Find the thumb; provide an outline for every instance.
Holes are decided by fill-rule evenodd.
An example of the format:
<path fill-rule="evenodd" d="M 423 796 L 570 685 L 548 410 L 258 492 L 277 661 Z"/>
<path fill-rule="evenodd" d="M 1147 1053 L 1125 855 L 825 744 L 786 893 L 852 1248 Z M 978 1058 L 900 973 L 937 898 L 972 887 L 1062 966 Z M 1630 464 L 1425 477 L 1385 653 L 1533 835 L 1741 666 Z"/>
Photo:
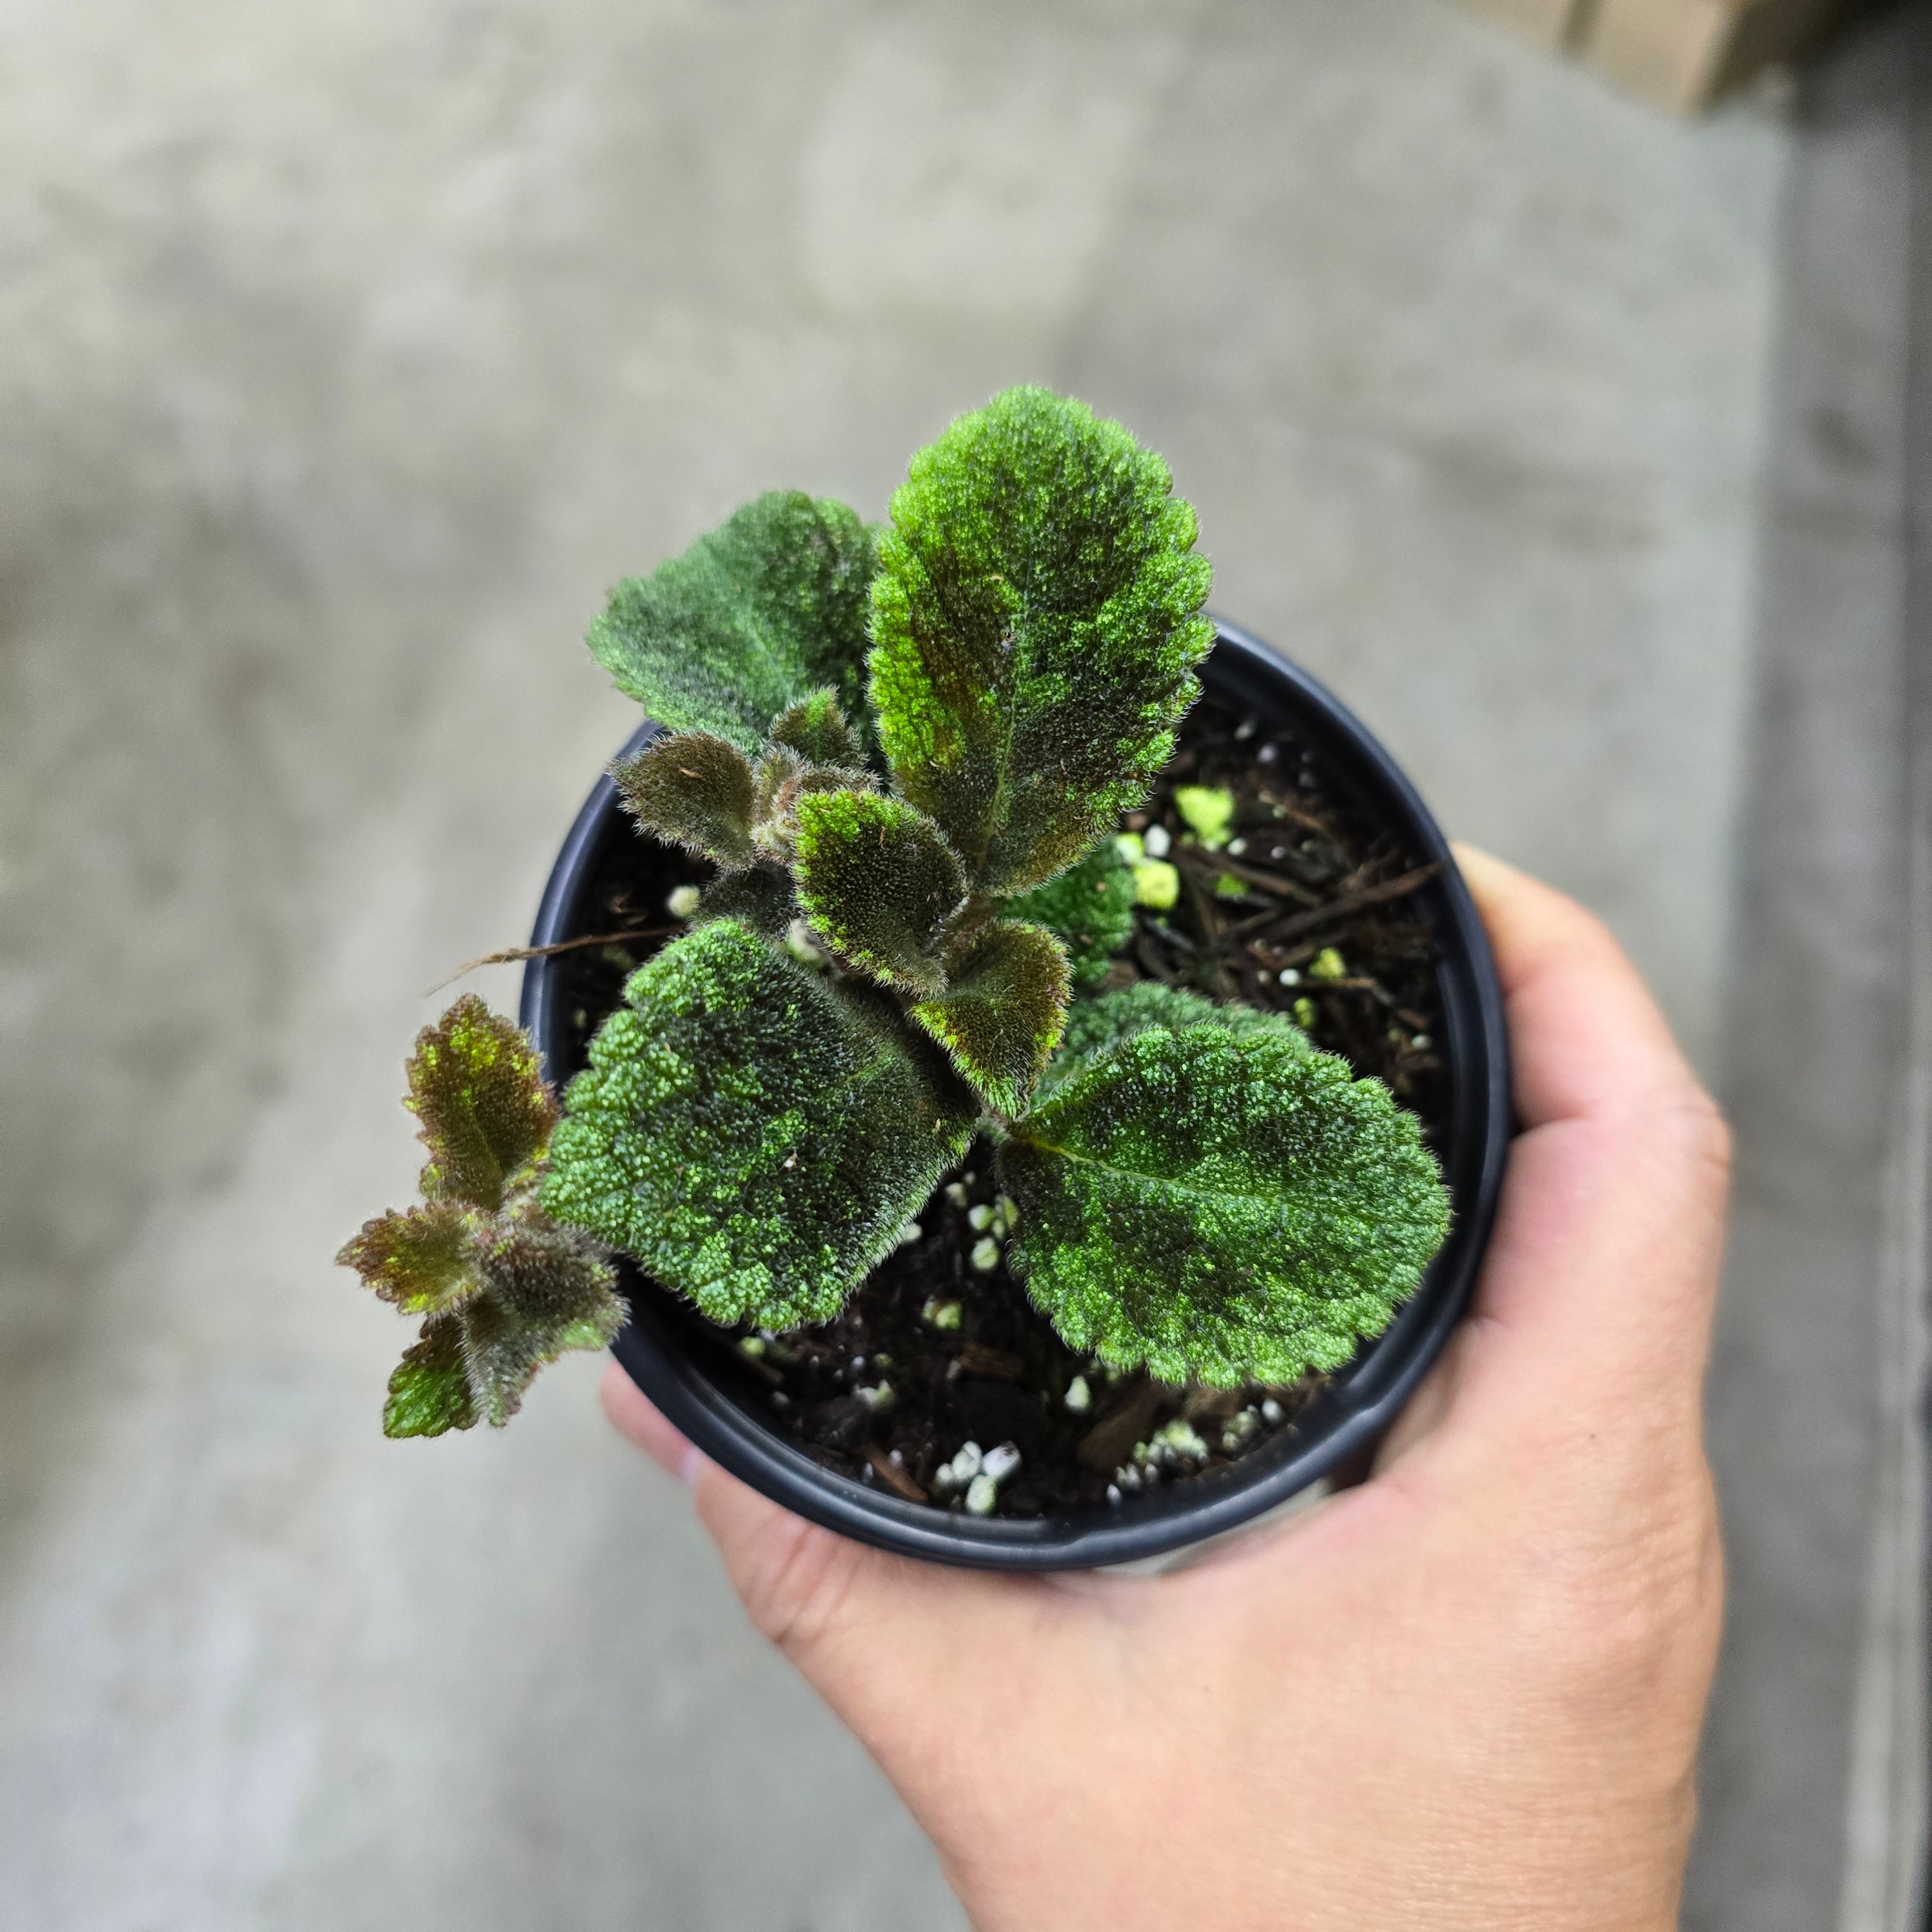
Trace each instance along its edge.
<path fill-rule="evenodd" d="M 1691 1072 L 1636 972 L 1603 926 L 1573 902 L 1486 855 L 1459 846 L 1456 854 L 1490 936 L 1507 1004 L 1520 1132 L 1516 1141 L 1474 1310 L 1481 1361 L 1517 1384 L 1556 1391 L 1583 1414 L 1594 1396 L 1640 1394 L 1650 1408 L 1667 1395 L 1686 1412 L 1696 1408 L 1708 1340 L 1724 1228 L 1728 1140 L 1720 1115 Z"/>

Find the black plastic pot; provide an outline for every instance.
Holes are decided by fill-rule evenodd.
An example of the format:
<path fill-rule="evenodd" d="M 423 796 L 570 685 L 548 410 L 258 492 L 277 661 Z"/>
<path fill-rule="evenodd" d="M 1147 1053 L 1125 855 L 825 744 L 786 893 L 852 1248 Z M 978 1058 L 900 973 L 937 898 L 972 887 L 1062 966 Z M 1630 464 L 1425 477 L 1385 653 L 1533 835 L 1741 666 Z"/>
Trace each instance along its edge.
<path fill-rule="evenodd" d="M 1439 1352 L 1469 1301 L 1499 1192 L 1509 1132 L 1508 1054 L 1500 989 L 1484 933 L 1440 830 L 1402 772 L 1353 715 L 1310 676 L 1234 626 L 1217 622 L 1218 643 L 1202 674 L 1210 692 L 1293 734 L 1316 755 L 1325 782 L 1372 825 L 1444 869 L 1408 902 L 1435 930 L 1450 1106 L 1438 1144 L 1456 1216 L 1449 1240 L 1390 1328 L 1332 1379 L 1289 1429 L 1229 1468 L 1096 1508 L 1034 1520 L 978 1519 L 908 1502 L 828 1470 L 768 1428 L 755 1412 L 754 1393 L 726 1350 L 693 1345 L 693 1312 L 634 1270 L 626 1280 L 633 1312 L 613 1352 L 642 1390 L 708 1457 L 800 1515 L 867 1543 L 928 1560 L 1014 1571 L 1088 1568 L 1147 1558 L 1228 1531 L 1274 1508 L 1369 1448 L 1387 1428 Z M 637 836 L 607 777 L 592 790 L 563 845 L 544 894 L 531 944 L 546 946 L 597 931 L 607 917 L 590 888 L 610 843 Z M 559 960 L 533 958 L 524 974 L 520 1018 L 536 1042 L 548 1078 L 561 1087 L 581 1062 Z M 633 747 L 656 732 L 645 725 Z"/>

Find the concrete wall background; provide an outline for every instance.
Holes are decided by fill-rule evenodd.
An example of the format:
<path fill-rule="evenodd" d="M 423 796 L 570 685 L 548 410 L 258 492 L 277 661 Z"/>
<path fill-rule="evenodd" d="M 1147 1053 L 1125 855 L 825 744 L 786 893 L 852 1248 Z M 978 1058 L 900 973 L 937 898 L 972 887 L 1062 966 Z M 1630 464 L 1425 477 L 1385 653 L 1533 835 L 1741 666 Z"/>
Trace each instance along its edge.
<path fill-rule="evenodd" d="M 1931 795 L 1926 790 L 1932 638 L 1922 596 L 1930 526 L 1911 506 L 1926 477 L 1925 274 L 1932 188 L 1932 14 L 1900 8 L 1852 37 L 1800 87 L 1782 238 L 1756 636 L 1752 752 L 1740 865 L 1724 1090 L 1738 1138 L 1731 1251 L 1711 1375 L 1710 1438 L 1724 1512 L 1732 1609 L 1702 1766 L 1706 1818 L 1688 1890 L 1687 1925 L 1777 1932 L 1920 1932 L 1927 1819 L 1925 1409 L 1928 1185 L 1932 1185 Z"/>
<path fill-rule="evenodd" d="M 20 1824 L 0 1864 L 5 1916 L 38 1928 L 542 1924 L 822 1932 L 958 1923 L 924 1847 L 864 1759 L 746 1633 L 677 1498 L 604 1434 L 585 1361 L 554 1370 L 503 1437 L 386 1445 L 374 1417 L 403 1328 L 328 1265 L 338 1240 L 412 1179 L 398 1061 L 451 964 L 520 937 L 557 837 L 628 716 L 575 642 L 610 580 L 675 550 L 758 488 L 795 481 L 877 510 L 916 444 L 1004 381 L 1041 379 L 1082 392 L 1168 454 L 1218 566 L 1216 603 L 1329 677 L 1408 761 L 1448 824 L 1580 891 L 1618 926 L 1706 1069 L 1717 1072 L 1749 657 L 1755 498 L 1785 127 L 1763 100 L 1679 126 L 1433 0 L 944 5 L 508 1 L 268 13 L 239 4 L 17 1 L 0 40 L 0 1802 Z"/>

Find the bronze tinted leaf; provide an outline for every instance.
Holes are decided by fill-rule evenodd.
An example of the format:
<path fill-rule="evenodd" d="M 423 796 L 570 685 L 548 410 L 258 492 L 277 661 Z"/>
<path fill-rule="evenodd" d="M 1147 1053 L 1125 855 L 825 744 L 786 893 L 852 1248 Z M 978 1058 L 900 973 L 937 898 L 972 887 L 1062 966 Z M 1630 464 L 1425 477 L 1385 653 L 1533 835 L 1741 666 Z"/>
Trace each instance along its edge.
<path fill-rule="evenodd" d="M 735 746 L 708 732 L 688 731 L 664 735 L 611 770 L 624 804 L 644 830 L 712 860 L 726 872 L 742 869 L 758 856 L 753 843 L 754 786 L 752 764 Z"/>
<path fill-rule="evenodd" d="M 841 710 L 836 692 L 829 688 L 814 693 L 788 710 L 774 722 L 770 734 L 772 742 L 796 751 L 808 764 L 863 770 L 866 750 Z"/>
<path fill-rule="evenodd" d="M 382 1432 L 392 1438 L 437 1436 L 452 1430 L 472 1428 L 477 1418 L 464 1360 L 462 1323 L 454 1314 L 433 1315 L 423 1325 L 419 1341 L 408 1348 L 389 1380 Z"/>
<path fill-rule="evenodd" d="M 501 1205 L 506 1188 L 542 1154 L 558 1114 L 543 1084 L 534 1046 L 519 1028 L 490 1012 L 482 998 L 466 994 L 453 1004 L 436 1024 L 423 1029 L 406 1066 L 410 1093 L 404 1103 L 419 1117 L 421 1136 L 430 1154 L 420 1182 L 426 1199 L 460 1201 L 489 1211 Z"/>
<path fill-rule="evenodd" d="M 382 1215 L 370 1221 L 338 1252 L 338 1264 L 354 1268 L 377 1294 L 406 1313 L 422 1313 L 450 1306 L 476 1290 L 476 1214 L 458 1203 L 444 1202 Z"/>
<path fill-rule="evenodd" d="M 807 920 L 834 950 L 863 972 L 886 984 L 928 995 L 937 993 L 945 982 L 941 957 L 947 923 L 965 904 L 967 882 L 959 860 L 931 818 L 901 800 L 870 792 L 841 790 L 806 794 L 797 802 L 795 872 L 800 902 Z"/>
<path fill-rule="evenodd" d="M 1003 921 L 978 934 L 954 966 L 944 993 L 911 1008 L 911 1017 L 944 1048 L 960 1074 L 996 1112 L 1010 1116 L 1022 1111 L 1060 1034 L 1067 1007 L 1070 974 L 1066 952 L 1060 941 L 1040 926 Z"/>

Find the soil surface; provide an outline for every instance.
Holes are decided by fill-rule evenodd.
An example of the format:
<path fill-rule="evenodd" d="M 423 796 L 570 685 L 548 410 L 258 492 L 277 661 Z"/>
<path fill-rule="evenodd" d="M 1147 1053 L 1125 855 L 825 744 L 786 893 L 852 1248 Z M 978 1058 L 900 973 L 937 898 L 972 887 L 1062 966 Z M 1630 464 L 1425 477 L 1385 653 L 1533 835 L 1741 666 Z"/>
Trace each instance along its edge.
<path fill-rule="evenodd" d="M 1231 1466 L 1289 1429 L 1322 1382 L 1213 1390 L 1110 1373 L 1061 1342 L 1007 1269 L 992 1148 L 977 1142 L 918 1216 L 918 1234 L 880 1263 L 835 1322 L 785 1334 L 722 1330 L 628 1269 L 627 1291 L 652 1296 L 700 1353 L 713 1354 L 732 1392 L 824 1466 L 914 1502 L 1024 1517 L 1123 1503 L 1132 1494 Z M 1434 1141 L 1446 1101 L 1431 932 L 1410 904 L 1432 869 L 1360 820 L 1327 789 L 1312 753 L 1218 700 L 1204 696 L 1184 722 L 1178 750 L 1144 808 L 1122 819 L 1123 830 L 1164 832 L 1181 892 L 1170 911 L 1137 908 L 1135 936 L 1099 991 L 1149 977 L 1294 1017 L 1319 1045 L 1386 1084 Z M 576 1064 L 633 968 L 680 928 L 665 910 L 670 890 L 711 875 L 706 863 L 644 838 L 619 843 L 606 862 L 599 899 L 622 940 L 566 952 Z M 1174 805 L 1175 788 L 1224 786 L 1237 801 L 1228 844 L 1203 849 Z"/>

